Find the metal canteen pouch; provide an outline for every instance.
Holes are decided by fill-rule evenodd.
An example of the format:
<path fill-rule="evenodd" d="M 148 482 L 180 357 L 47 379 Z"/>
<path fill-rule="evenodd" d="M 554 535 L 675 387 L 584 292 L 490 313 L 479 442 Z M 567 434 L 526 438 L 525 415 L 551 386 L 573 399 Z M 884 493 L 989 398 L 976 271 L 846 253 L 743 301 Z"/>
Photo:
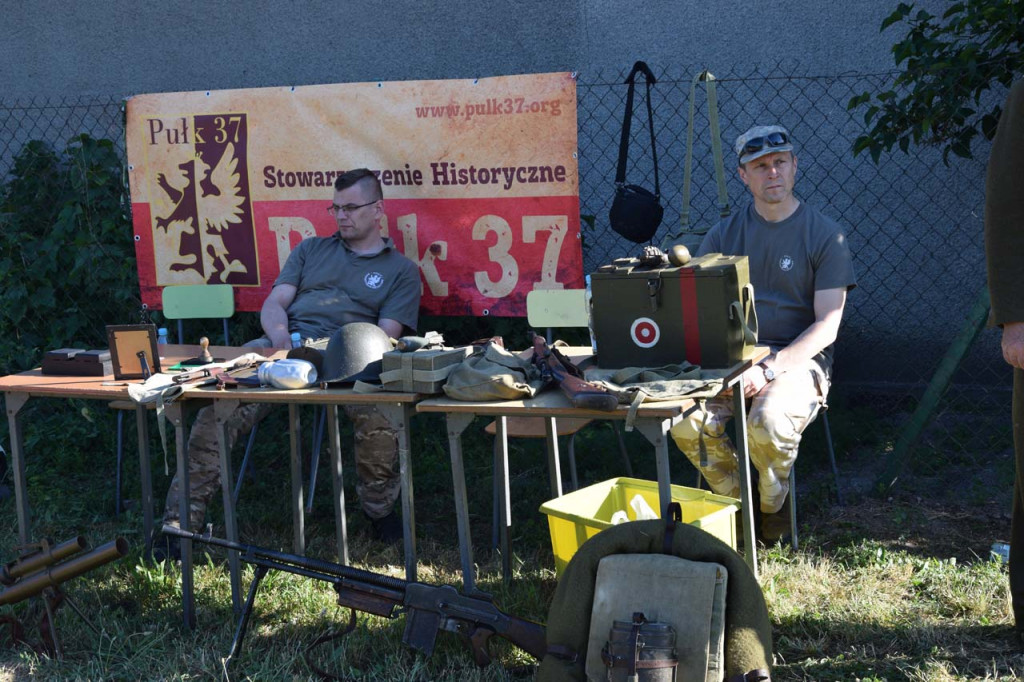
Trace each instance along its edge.
<path fill-rule="evenodd" d="M 602 659 L 608 669 L 607 679 L 612 682 L 675 682 L 678 662 L 676 651 L 676 634 L 672 625 L 647 620 L 643 613 L 633 613 L 633 621 L 614 621 L 606 644 L 601 653 Z"/>
<path fill-rule="evenodd" d="M 283 360 L 270 361 L 260 364 L 257 371 L 257 375 L 261 386 L 282 389 L 299 389 L 311 387 L 316 384 L 318 376 L 315 366 L 310 361 L 295 359 L 281 359 Z"/>

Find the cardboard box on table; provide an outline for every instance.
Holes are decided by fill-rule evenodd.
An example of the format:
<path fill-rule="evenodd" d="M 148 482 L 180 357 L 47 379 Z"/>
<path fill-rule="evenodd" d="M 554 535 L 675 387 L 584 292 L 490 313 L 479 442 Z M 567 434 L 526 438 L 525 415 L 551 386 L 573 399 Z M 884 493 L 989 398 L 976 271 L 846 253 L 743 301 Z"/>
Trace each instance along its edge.
<path fill-rule="evenodd" d="M 439 394 L 448 376 L 472 351 L 472 346 L 463 348 L 429 349 L 410 352 L 392 351 L 383 354 L 381 381 L 383 388 L 388 391 L 407 392 L 426 394 Z"/>

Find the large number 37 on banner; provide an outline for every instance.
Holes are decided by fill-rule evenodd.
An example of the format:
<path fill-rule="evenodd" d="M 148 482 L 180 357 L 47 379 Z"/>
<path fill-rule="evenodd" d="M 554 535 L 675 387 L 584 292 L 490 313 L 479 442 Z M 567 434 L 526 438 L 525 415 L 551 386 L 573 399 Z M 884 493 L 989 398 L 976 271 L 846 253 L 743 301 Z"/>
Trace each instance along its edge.
<path fill-rule="evenodd" d="M 305 237 L 331 235 L 337 228 L 325 209 L 332 203 L 334 178 L 349 168 L 366 167 L 377 172 L 385 194 L 383 232 L 421 268 L 423 286 L 422 311 L 435 315 L 524 315 L 526 294 L 533 289 L 579 288 L 582 284 L 578 187 L 575 80 L 567 72 L 470 80 L 389 82 L 141 95 L 128 100 L 127 144 L 134 226 L 143 303 L 159 308 L 161 287 L 189 283 L 228 283 L 234 285 L 238 310 L 258 310 L 293 247 Z"/>

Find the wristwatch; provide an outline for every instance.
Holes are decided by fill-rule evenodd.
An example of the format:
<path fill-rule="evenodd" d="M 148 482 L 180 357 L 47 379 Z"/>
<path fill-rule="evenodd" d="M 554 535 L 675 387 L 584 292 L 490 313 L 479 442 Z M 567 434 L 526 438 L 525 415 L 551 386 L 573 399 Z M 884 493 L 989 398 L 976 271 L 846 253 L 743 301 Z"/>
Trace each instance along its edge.
<path fill-rule="evenodd" d="M 773 369 L 772 369 L 763 363 L 759 363 L 759 365 L 762 369 L 764 374 L 765 379 L 769 382 L 773 381 L 776 376 L 776 374 Z"/>

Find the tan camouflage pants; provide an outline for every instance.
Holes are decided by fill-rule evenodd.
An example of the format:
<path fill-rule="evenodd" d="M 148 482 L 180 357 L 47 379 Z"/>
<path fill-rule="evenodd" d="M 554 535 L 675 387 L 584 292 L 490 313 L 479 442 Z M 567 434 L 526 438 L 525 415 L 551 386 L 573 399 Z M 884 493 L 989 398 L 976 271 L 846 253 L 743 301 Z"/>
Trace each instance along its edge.
<path fill-rule="evenodd" d="M 381 518 L 391 512 L 400 492 L 400 483 L 396 435 L 385 417 L 373 406 L 344 406 L 344 411 L 353 422 L 355 433 L 356 488 L 363 511 L 371 518 Z M 190 529 L 201 529 L 207 507 L 220 488 L 219 452 L 215 416 L 212 406 L 199 410 L 188 440 L 190 503 Z M 231 414 L 227 423 L 227 446 L 230 453 L 239 438 L 247 433 L 271 411 L 273 405 L 252 403 L 242 405 Z M 176 475 L 170 484 L 165 505 L 164 523 L 177 524 L 179 518 L 178 497 L 180 491 Z M 276 438 L 278 434 L 266 436 Z"/>
<path fill-rule="evenodd" d="M 748 401 L 747 429 L 750 458 L 759 475 L 760 510 L 766 513 L 779 512 L 789 491 L 789 476 L 796 459 L 802 432 L 815 418 L 827 394 L 828 382 L 819 366 L 811 360 L 807 366 L 782 373 Z M 733 417 L 733 397 L 721 397 L 704 401 L 703 409 L 697 409 L 669 431 L 676 444 L 694 466 L 700 470 L 713 492 L 740 499 L 740 482 L 737 453 L 734 445 L 725 433 L 726 424 Z M 706 462 L 701 462 L 701 435 L 702 426 Z"/>

